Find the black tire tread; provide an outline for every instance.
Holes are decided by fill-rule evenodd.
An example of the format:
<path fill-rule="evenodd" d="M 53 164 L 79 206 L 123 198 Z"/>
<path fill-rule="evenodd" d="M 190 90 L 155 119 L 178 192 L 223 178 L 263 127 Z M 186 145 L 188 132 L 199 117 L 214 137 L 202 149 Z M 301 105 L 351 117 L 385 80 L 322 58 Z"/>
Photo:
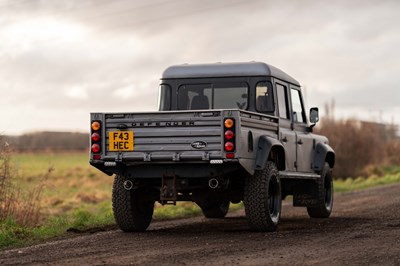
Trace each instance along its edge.
<path fill-rule="evenodd" d="M 246 179 L 244 198 L 245 211 L 247 219 L 251 229 L 255 231 L 275 231 L 277 227 L 277 223 L 274 223 L 271 219 L 269 213 L 269 208 L 267 203 L 269 179 L 272 175 L 276 176 L 279 184 L 279 192 L 281 191 L 280 186 L 279 173 L 276 166 L 274 162 L 268 162 L 264 170 L 256 171 L 254 175 L 247 178 Z M 281 207 L 281 201 L 280 204 Z"/>
<path fill-rule="evenodd" d="M 150 202 L 144 206 L 145 211 L 139 209 L 140 199 L 138 193 L 132 190 L 128 191 L 124 189 L 123 184 L 126 179 L 122 176 L 116 175 L 114 179 L 113 187 L 112 192 L 112 206 L 114 217 L 116 223 L 120 229 L 126 232 L 141 231 L 145 231 L 148 227 L 152 219 L 154 204 L 154 202 L 152 207 Z"/>
<path fill-rule="evenodd" d="M 307 211 L 310 217 L 313 218 L 328 218 L 330 215 L 332 210 L 333 204 L 333 182 L 332 185 L 331 183 L 332 193 L 332 205 L 330 209 L 327 209 L 325 205 L 325 192 L 324 188 L 325 180 L 326 178 L 330 178 L 332 183 L 333 181 L 332 172 L 332 170 L 327 162 L 325 164 L 321 174 L 321 178 L 318 183 L 318 207 L 307 207 Z"/>

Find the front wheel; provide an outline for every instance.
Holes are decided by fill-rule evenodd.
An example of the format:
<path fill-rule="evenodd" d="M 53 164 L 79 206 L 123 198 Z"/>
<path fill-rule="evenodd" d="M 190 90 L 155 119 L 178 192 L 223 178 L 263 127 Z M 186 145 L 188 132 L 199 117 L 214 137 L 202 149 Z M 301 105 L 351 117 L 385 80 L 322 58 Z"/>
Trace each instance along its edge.
<path fill-rule="evenodd" d="M 281 187 L 279 173 L 274 162 L 267 162 L 265 169 L 260 171 L 256 171 L 254 175 L 246 178 L 246 181 L 244 195 L 244 203 L 246 216 L 251 229 L 255 231 L 275 231 L 279 222 L 281 211 L 281 204 L 282 200 L 281 195 Z"/>
<path fill-rule="evenodd" d="M 133 190 L 126 190 L 123 185 L 123 184 L 126 179 L 122 176 L 116 174 L 114 181 L 112 193 L 112 206 L 115 220 L 120 229 L 126 232 L 139 231 L 145 231 L 148 227 L 152 219 L 153 212 L 154 208 L 154 201 L 146 200 L 144 196 L 145 196 L 145 192 L 141 188 Z"/>
<path fill-rule="evenodd" d="M 333 179 L 332 170 L 327 162 L 326 162 L 322 171 L 321 177 L 318 181 L 318 200 L 317 207 L 307 207 L 307 211 L 310 217 L 315 218 L 328 218 L 332 212 L 333 204 Z"/>

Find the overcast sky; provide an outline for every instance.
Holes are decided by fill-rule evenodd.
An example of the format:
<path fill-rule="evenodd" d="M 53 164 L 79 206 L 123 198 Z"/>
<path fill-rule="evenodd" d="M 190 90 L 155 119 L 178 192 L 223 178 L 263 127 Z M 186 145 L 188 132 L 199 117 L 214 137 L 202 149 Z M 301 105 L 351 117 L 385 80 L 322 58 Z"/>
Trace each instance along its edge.
<path fill-rule="evenodd" d="M 400 124 L 400 88 L 400 1 L 394 0 L 293 1 L 205 0 L 148 0 L 144 1 L 114 0 L 0 0 L 0 134 L 20 134 L 26 132 L 45 130 L 87 132 L 89 125 L 89 113 L 97 111 L 123 111 L 127 112 L 156 110 L 159 79 L 163 70 L 170 65 L 188 63 L 262 61 L 280 68 L 298 80 L 306 90 L 307 106 L 319 106 L 323 114 L 324 104 L 334 100 L 336 107 L 335 114 L 337 118 L 352 117 Z"/>

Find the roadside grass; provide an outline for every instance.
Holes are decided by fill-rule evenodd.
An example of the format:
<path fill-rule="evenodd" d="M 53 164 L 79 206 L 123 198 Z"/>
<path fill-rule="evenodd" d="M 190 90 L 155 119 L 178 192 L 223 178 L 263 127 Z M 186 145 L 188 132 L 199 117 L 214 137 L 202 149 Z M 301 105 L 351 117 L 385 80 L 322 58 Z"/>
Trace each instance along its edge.
<path fill-rule="evenodd" d="M 353 179 L 349 178 L 342 180 L 336 180 L 334 184 L 335 192 L 344 192 L 358 190 L 373 187 L 391 184 L 395 183 L 400 182 L 400 170 L 396 173 L 392 172 L 381 177 L 375 175 L 368 177 L 360 177 Z"/>
<path fill-rule="evenodd" d="M 113 225 L 114 221 L 111 204 L 111 193 L 113 178 L 102 173 L 89 165 L 87 153 L 81 152 L 74 153 L 38 153 L 12 154 L 12 158 L 17 174 L 17 182 L 20 189 L 28 189 L 36 186 L 41 183 L 41 178 L 49 169 L 53 169 L 47 179 L 41 195 L 40 209 L 41 218 L 38 225 L 29 227 L 20 225 L 15 221 L 11 219 L 0 221 L 0 250 L 7 248 L 23 246 L 41 242 L 50 238 L 62 236 L 68 232 L 84 232 L 89 229 Z M 342 192 L 356 190 L 376 186 L 400 182 L 400 167 L 393 167 L 382 170 L 387 174 L 382 177 L 372 176 L 368 178 L 359 177 L 355 179 L 335 180 L 335 192 Z M 176 206 L 162 206 L 157 203 L 153 217 L 154 220 L 162 220 L 196 216 L 201 215 L 201 210 L 196 204 L 189 202 L 178 202 Z M 242 208 L 243 204 L 231 204 L 230 211 Z"/>

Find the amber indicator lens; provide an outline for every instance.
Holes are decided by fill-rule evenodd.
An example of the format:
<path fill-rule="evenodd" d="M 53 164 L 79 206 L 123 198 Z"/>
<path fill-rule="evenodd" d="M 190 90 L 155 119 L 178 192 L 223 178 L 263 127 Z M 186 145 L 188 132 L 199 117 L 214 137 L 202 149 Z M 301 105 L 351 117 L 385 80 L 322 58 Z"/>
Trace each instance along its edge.
<path fill-rule="evenodd" d="M 228 129 L 233 127 L 234 123 L 233 119 L 232 119 L 229 118 L 225 120 L 224 123 L 225 128 L 229 128 Z"/>
<path fill-rule="evenodd" d="M 93 144 L 91 148 L 91 149 L 93 153 L 97 153 L 100 152 L 100 145 L 96 144 Z"/>
<path fill-rule="evenodd" d="M 95 141 L 96 142 L 100 140 L 100 135 L 99 134 L 95 132 L 96 133 L 93 133 L 91 137 L 92 141 Z"/>
<path fill-rule="evenodd" d="M 228 129 L 225 133 L 225 139 L 229 140 L 233 139 L 234 135 L 233 131 L 229 130 Z"/>
<path fill-rule="evenodd" d="M 234 150 L 234 144 L 231 142 L 226 142 L 225 145 L 225 150 L 229 152 Z"/>
<path fill-rule="evenodd" d="M 101 126 L 100 122 L 96 121 L 93 121 L 91 125 L 92 130 L 95 131 L 99 130 Z"/>

